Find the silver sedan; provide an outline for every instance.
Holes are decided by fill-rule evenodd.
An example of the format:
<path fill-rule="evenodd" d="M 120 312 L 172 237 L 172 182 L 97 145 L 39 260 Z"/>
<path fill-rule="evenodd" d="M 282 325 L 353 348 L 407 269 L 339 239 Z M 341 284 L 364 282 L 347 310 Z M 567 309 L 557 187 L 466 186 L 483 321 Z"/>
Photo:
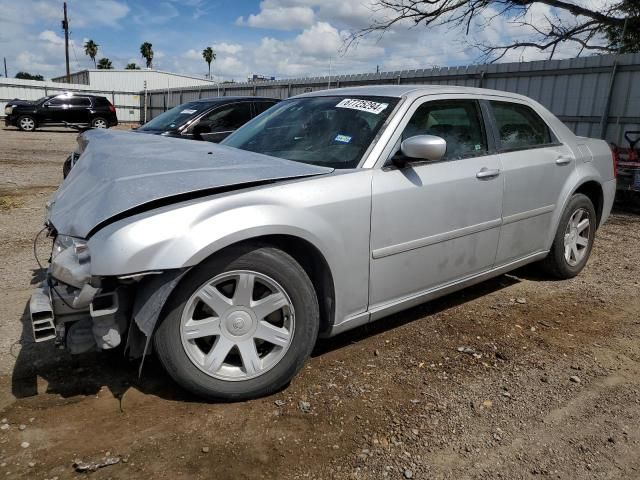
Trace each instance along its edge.
<path fill-rule="evenodd" d="M 597 228 L 607 219 L 614 199 L 615 181 L 611 150 L 603 140 L 577 137 L 544 107 L 528 98 L 506 92 L 447 86 L 378 86 L 312 92 L 283 101 L 245 125 L 219 145 L 109 131 L 90 131 L 79 137 L 78 163 L 48 204 L 47 226 L 54 241 L 48 279 L 33 295 L 30 308 L 36 341 L 55 339 L 74 353 L 126 346 L 131 356 L 142 357 L 154 348 L 170 376 L 186 388 L 202 397 L 237 400 L 268 394 L 285 386 L 301 368 L 320 336 L 331 336 L 537 261 L 553 276 L 566 279 L 577 275 L 587 263 Z"/>

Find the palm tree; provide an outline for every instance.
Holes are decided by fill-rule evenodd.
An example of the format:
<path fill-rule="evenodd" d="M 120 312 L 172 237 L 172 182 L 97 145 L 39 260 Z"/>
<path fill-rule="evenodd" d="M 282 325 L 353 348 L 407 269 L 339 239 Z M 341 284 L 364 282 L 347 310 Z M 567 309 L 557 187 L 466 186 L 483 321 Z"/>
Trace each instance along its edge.
<path fill-rule="evenodd" d="M 154 53 L 153 52 L 152 48 L 152 44 L 148 42 L 144 42 L 141 46 L 140 48 L 140 52 L 142 56 L 146 61 L 146 67 L 148 68 L 152 68 L 152 62 Z"/>
<path fill-rule="evenodd" d="M 216 59 L 216 55 L 212 48 L 208 45 L 202 52 L 203 57 L 207 63 L 208 65 L 208 78 L 211 78 L 211 62 Z"/>
<path fill-rule="evenodd" d="M 125 68 L 125 69 L 130 70 L 140 70 L 140 67 L 135 63 L 128 63 Z"/>
<path fill-rule="evenodd" d="M 107 58 L 101 58 L 97 63 L 97 69 L 113 69 L 112 62 Z"/>
<path fill-rule="evenodd" d="M 84 43 L 84 51 L 86 55 L 87 55 L 93 60 L 94 64 L 94 68 L 97 68 L 96 60 L 96 56 L 98 52 L 98 47 L 100 46 L 93 41 L 91 39 Z"/>

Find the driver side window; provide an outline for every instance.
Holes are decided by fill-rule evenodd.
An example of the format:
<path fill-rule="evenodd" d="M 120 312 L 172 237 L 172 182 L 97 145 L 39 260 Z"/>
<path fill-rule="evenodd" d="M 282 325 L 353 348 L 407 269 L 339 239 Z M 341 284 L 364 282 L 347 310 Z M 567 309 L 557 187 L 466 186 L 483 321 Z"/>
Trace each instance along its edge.
<path fill-rule="evenodd" d="M 232 104 L 216 109 L 201 120 L 201 123 L 205 123 L 210 126 L 210 133 L 235 130 L 251 119 L 250 105 L 248 101 L 243 103 Z"/>
<path fill-rule="evenodd" d="M 485 131 L 478 102 L 474 100 L 444 100 L 424 102 L 415 112 L 402 133 L 402 140 L 418 135 L 433 135 L 443 138 L 448 145 L 443 160 L 453 160 L 484 155 L 488 151 Z"/>

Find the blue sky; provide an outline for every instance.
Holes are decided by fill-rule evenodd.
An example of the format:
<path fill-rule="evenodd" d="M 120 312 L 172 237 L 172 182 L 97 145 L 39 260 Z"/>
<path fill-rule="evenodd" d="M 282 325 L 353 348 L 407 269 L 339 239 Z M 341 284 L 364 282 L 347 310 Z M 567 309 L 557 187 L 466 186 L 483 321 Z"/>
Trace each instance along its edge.
<path fill-rule="evenodd" d="M 242 80 L 252 73 L 275 76 L 279 78 L 374 71 L 379 64 L 380 70 L 393 70 L 470 64 L 477 60 L 479 53 L 470 43 L 505 41 L 524 33 L 503 18 L 493 19 L 490 24 L 474 25 L 468 39 L 461 32 L 443 27 L 430 29 L 402 23 L 382 37 L 372 35 L 345 51 L 344 38 L 350 33 L 365 27 L 389 14 L 375 7 L 374 0 L 68 0 L 72 47 L 70 55 L 72 71 L 93 67 L 85 53 L 82 44 L 89 38 L 100 44 L 98 58 L 109 57 L 116 68 L 123 68 L 128 62 L 144 63 L 139 53 L 139 45 L 145 41 L 151 42 L 155 51 L 154 68 L 196 75 L 206 75 L 207 67 L 201 56 L 202 49 L 211 45 L 218 54 L 211 73 L 219 80 Z M 58 0 L 0 0 L 0 56 L 7 56 L 10 77 L 20 70 L 43 74 L 46 79 L 64 74 L 63 34 L 60 25 L 63 2 Z M 538 59 L 544 56 L 539 52 L 527 50 L 508 55 L 503 61 Z M 546 6 L 532 12 L 533 23 L 552 13 Z M 568 48 L 557 52 L 559 57 L 573 55 L 574 51 Z M 583 0 L 589 3 L 602 0 Z"/>

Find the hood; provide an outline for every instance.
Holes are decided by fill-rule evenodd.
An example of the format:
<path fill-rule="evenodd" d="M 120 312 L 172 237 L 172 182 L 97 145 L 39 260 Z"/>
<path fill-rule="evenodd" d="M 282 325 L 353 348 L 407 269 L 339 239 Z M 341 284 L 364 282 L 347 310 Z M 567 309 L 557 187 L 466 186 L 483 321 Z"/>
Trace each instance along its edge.
<path fill-rule="evenodd" d="M 7 106 L 31 106 L 36 105 L 34 101 L 25 100 L 15 99 L 7 102 Z"/>
<path fill-rule="evenodd" d="M 331 173 L 334 169 L 300 163 L 210 143 L 103 129 L 93 129 L 82 134 L 79 143 L 84 149 L 76 165 L 48 203 L 48 220 L 58 233 L 82 238 L 86 238 L 93 230 L 117 216 L 136 213 L 168 203 L 182 201 L 194 194 L 203 196 L 236 187 L 240 188 L 280 180 Z"/>

